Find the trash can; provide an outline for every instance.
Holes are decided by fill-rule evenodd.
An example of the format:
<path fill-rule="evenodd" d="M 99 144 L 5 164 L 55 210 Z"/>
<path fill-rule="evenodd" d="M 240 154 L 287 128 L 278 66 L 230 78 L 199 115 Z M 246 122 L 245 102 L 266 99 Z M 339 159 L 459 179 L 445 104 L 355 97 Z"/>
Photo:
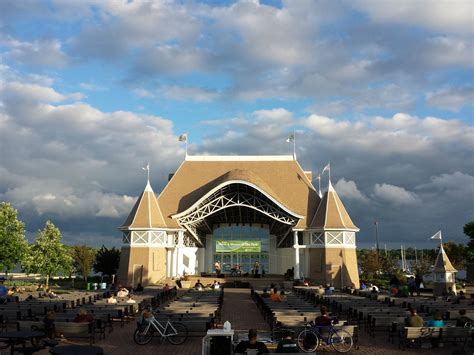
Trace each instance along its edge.
<path fill-rule="evenodd" d="M 91 283 L 87 283 L 86 288 L 86 290 L 90 291 L 91 289 Z"/>

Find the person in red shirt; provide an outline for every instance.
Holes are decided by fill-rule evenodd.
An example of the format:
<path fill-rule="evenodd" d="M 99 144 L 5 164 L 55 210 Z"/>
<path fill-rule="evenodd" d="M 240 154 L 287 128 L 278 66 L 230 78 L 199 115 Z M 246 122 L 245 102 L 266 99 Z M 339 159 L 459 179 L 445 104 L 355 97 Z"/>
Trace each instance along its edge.
<path fill-rule="evenodd" d="M 315 318 L 315 325 L 320 327 L 329 326 L 331 325 L 331 319 L 329 316 L 327 308 L 324 306 L 322 306 L 321 309 L 321 315 Z"/>

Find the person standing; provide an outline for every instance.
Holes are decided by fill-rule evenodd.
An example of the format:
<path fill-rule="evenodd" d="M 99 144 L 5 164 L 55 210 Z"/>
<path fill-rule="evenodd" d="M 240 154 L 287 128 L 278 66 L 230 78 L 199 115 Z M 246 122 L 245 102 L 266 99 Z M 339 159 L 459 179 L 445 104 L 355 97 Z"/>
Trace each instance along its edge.
<path fill-rule="evenodd" d="M 254 266 L 254 276 L 255 278 L 259 277 L 256 275 L 259 275 L 259 262 L 257 261 L 255 261 Z"/>
<path fill-rule="evenodd" d="M 0 304 L 3 304 L 7 302 L 8 290 L 9 289 L 5 286 L 4 285 L 5 278 L 4 277 L 0 277 Z"/>
<path fill-rule="evenodd" d="M 220 277 L 221 271 L 221 264 L 219 260 L 218 259 L 215 263 L 215 270 L 217 277 Z"/>

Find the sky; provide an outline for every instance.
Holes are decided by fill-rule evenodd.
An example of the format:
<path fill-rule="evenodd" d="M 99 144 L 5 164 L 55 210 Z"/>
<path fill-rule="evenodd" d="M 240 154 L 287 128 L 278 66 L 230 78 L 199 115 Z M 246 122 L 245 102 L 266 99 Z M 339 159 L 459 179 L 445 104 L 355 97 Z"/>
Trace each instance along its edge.
<path fill-rule="evenodd" d="M 380 245 L 434 247 L 429 237 L 441 229 L 445 240 L 466 241 L 461 227 L 474 218 L 474 85 L 473 2 L 460 0 L 242 1 L 220 1 L 22 0 L 0 1 L 0 200 L 9 202 L 18 209 L 30 241 L 48 218 L 61 228 L 66 244 L 121 245 L 119 227 L 147 182 L 142 167 L 151 162 L 151 185 L 158 194 L 166 183 L 168 174 L 175 171 L 184 158 L 184 145 L 177 140 L 181 132 L 189 134 L 189 154 L 236 155 L 275 155 L 292 153 L 292 146 L 284 142 L 290 133 L 296 132 L 297 158 L 304 169 L 318 173 L 330 161 L 332 182 L 356 225 L 361 229 L 357 236 L 358 247 L 371 247 L 375 242 L 374 220 L 379 221 Z M 327 188 L 328 176 L 322 176 L 323 190 Z"/>

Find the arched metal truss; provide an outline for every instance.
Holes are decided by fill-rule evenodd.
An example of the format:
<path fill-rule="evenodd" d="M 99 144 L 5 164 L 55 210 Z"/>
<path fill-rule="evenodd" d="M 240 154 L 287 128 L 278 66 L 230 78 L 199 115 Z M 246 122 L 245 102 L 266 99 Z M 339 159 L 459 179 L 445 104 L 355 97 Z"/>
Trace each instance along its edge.
<path fill-rule="evenodd" d="M 233 183 L 224 186 L 216 190 L 196 205 L 191 207 L 185 214 L 180 214 L 175 216 L 179 224 L 187 229 L 197 240 L 201 240 L 199 231 L 204 228 L 212 232 L 211 225 L 215 223 L 208 223 L 209 219 L 213 220 L 218 223 L 227 223 L 258 222 L 258 220 L 246 220 L 248 215 L 248 210 L 252 210 L 266 220 L 272 220 L 274 225 L 279 225 L 281 230 L 287 231 L 298 222 L 299 216 L 290 213 L 282 208 L 265 194 L 253 187 L 245 184 L 237 183 Z"/>

